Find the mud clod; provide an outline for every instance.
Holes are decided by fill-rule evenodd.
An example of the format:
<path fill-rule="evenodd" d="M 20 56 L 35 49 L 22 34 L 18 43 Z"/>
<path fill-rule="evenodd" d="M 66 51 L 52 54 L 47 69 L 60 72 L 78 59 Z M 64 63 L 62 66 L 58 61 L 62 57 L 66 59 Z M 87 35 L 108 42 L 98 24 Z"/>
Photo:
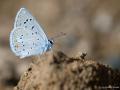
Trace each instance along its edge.
<path fill-rule="evenodd" d="M 18 84 L 14 89 L 15 90 L 100 90 L 105 87 L 109 87 L 108 88 L 111 86 L 111 88 L 114 87 L 120 88 L 120 72 L 116 70 L 114 70 L 108 66 L 97 62 L 92 60 L 83 60 L 79 58 L 72 58 L 68 57 L 64 54 L 61 52 L 47 52 L 39 57 L 35 58 L 29 69 L 22 75 L 20 80 Z M 29 75 L 24 75 L 27 73 Z"/>

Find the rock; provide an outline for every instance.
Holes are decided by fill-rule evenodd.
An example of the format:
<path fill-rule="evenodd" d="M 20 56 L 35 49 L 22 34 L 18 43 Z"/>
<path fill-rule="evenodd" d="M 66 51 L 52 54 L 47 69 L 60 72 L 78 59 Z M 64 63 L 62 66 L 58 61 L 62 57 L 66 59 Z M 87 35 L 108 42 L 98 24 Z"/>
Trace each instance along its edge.
<path fill-rule="evenodd" d="M 33 58 L 33 63 L 31 63 L 27 71 L 22 75 L 20 80 L 18 84 L 14 89 L 15 90 L 94 90 L 92 89 L 98 90 L 105 87 L 116 87 L 120 86 L 120 72 L 116 70 L 114 70 L 107 65 L 104 65 L 93 60 L 88 60 L 82 59 L 75 57 L 70 58 L 63 53 L 61 52 L 54 52 L 50 51 L 40 56 Z"/>

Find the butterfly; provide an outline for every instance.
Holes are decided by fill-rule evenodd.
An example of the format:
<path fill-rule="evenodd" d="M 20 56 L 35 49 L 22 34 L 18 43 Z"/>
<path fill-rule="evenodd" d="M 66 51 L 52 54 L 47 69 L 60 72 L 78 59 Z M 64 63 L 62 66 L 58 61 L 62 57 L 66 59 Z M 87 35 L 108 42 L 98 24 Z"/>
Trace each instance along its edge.
<path fill-rule="evenodd" d="M 10 34 L 10 45 L 11 49 L 15 55 L 20 57 L 21 58 L 29 57 L 30 56 L 39 55 L 43 54 L 43 53 L 48 51 L 51 50 L 51 49 L 53 45 L 53 40 L 48 39 L 42 28 L 38 23 L 36 20 L 28 10 L 24 8 L 21 8 L 18 12 L 15 19 L 14 26 L 14 27 Z"/>

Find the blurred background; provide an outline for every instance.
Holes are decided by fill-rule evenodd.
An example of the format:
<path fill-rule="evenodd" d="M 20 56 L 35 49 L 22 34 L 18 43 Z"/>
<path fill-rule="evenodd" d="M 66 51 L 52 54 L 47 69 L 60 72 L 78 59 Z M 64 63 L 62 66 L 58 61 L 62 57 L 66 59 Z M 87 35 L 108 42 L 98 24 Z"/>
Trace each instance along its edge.
<path fill-rule="evenodd" d="M 0 0 L 0 90 L 12 90 L 12 87 L 16 85 L 19 79 L 21 74 L 25 71 L 31 61 L 30 58 L 26 58 L 22 60 L 15 56 L 10 49 L 9 42 L 9 37 L 10 33 L 13 28 L 13 25 L 17 11 L 22 7 L 24 7 L 28 9 L 37 20 L 39 23 L 43 28 L 48 37 L 51 38 L 57 35 L 61 32 L 67 33 L 66 34 L 66 36 L 57 38 L 55 39 L 55 43 L 53 49 L 58 50 L 60 50 L 65 53 L 69 56 L 80 56 L 80 54 L 84 52 L 88 53 L 86 58 L 91 58 L 110 65 L 111 67 L 115 68 L 120 69 L 120 15 L 120 0 Z"/>

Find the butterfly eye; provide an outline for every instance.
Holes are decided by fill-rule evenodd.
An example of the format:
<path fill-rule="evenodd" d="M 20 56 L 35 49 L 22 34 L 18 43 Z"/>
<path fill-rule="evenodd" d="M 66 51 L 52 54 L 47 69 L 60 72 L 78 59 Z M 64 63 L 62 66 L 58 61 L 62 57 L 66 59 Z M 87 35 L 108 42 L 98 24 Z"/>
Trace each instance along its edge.
<path fill-rule="evenodd" d="M 53 40 L 47 40 L 52 44 L 53 44 Z"/>

